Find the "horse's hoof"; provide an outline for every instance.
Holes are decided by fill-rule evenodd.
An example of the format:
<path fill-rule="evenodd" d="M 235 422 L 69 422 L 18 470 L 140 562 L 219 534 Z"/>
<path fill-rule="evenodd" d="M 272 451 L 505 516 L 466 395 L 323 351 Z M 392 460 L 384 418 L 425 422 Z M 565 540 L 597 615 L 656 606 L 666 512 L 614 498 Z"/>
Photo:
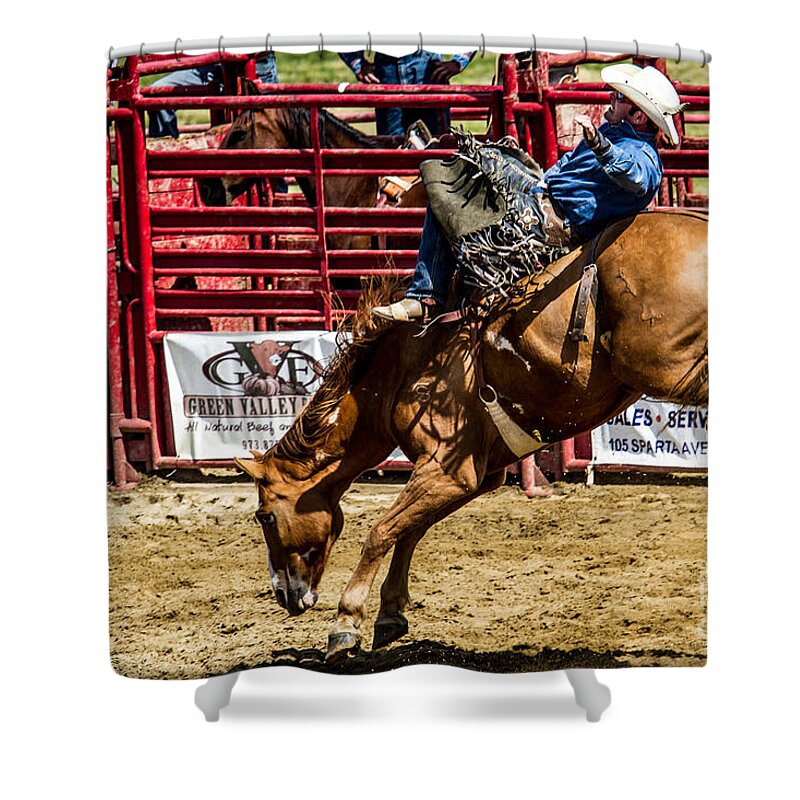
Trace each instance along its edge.
<path fill-rule="evenodd" d="M 408 633 L 408 621 L 404 615 L 398 613 L 398 615 L 377 620 L 374 626 L 374 631 L 372 649 L 376 650 L 384 647 L 401 638 Z"/>
<path fill-rule="evenodd" d="M 330 665 L 334 665 L 345 659 L 350 654 L 356 654 L 360 649 L 360 637 L 357 633 L 349 632 L 336 632 L 329 634 L 328 645 L 325 660 L 326 664 Z"/>

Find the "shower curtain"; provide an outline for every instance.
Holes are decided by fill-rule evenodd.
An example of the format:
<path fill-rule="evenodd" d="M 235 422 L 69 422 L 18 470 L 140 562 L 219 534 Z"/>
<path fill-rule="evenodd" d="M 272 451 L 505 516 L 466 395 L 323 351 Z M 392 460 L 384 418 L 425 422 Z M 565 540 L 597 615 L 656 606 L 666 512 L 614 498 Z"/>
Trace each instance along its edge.
<path fill-rule="evenodd" d="M 111 663 L 119 674 L 138 678 L 195 679 L 263 666 L 289 665 L 333 673 L 371 673 L 420 662 L 495 672 L 639 666 L 702 666 L 706 659 L 707 354 L 705 233 L 708 209 L 708 66 L 676 61 L 585 52 L 452 53 L 312 52 L 183 53 L 174 51 L 127 57 L 108 67 L 109 606 Z M 459 275 L 489 275 L 478 300 L 459 283 Z M 425 162 L 456 179 L 438 187 L 420 176 Z M 515 253 L 523 272 L 502 275 Z"/>

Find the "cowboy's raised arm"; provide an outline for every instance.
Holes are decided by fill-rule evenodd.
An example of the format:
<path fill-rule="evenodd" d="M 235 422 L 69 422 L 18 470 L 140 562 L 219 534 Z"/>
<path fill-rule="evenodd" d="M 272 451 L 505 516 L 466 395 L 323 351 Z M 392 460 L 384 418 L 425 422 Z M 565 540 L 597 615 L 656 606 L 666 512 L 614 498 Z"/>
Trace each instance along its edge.
<path fill-rule="evenodd" d="M 640 197 L 655 193 L 661 181 L 662 175 L 662 167 L 656 155 L 650 148 L 633 145 L 626 147 L 610 142 L 586 115 L 577 115 L 574 121 L 583 128 L 583 134 L 587 145 L 597 158 L 605 174 L 622 188 Z"/>

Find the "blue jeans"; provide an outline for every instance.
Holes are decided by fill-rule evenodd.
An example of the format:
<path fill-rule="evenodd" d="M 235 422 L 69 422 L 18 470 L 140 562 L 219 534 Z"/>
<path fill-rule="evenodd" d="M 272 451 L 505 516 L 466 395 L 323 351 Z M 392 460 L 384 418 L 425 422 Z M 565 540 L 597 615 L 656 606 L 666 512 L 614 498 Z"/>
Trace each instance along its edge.
<path fill-rule="evenodd" d="M 423 50 L 397 58 L 380 53 L 375 53 L 374 74 L 382 84 L 404 85 L 430 83 L 432 72 L 443 59 L 440 54 Z M 449 109 L 428 108 L 379 108 L 375 109 L 376 127 L 378 135 L 404 136 L 408 127 L 418 120 L 422 120 L 435 137 L 449 131 L 450 121 Z M 340 53 L 340 57 L 356 73 L 364 57 L 364 51 L 355 51 L 346 53 Z"/>
<path fill-rule="evenodd" d="M 410 286 L 406 293 L 406 297 L 422 300 L 433 300 L 436 304 L 444 305 L 447 299 L 449 286 L 456 265 L 452 250 L 439 225 L 428 206 L 425 219 L 415 272 Z"/>
<path fill-rule="evenodd" d="M 222 83 L 222 69 L 220 64 L 212 64 L 206 66 L 176 71 L 168 74 L 153 83 L 152 86 L 202 86 L 214 83 Z M 178 138 L 179 135 L 176 112 L 169 109 L 159 109 L 150 112 L 148 135 L 153 138 L 167 136 Z M 268 53 L 265 57 L 256 61 L 256 74 L 261 81 L 267 83 L 278 83 L 278 74 L 274 53 Z"/>
<path fill-rule="evenodd" d="M 449 131 L 450 117 L 449 108 L 376 108 L 375 113 L 377 135 L 404 136 L 408 128 L 417 120 L 423 121 L 433 135 L 438 136 Z M 395 59 L 377 53 L 375 60 L 375 73 L 382 84 L 421 84 L 430 83 L 431 73 L 442 60 L 438 54 L 422 51 Z"/>

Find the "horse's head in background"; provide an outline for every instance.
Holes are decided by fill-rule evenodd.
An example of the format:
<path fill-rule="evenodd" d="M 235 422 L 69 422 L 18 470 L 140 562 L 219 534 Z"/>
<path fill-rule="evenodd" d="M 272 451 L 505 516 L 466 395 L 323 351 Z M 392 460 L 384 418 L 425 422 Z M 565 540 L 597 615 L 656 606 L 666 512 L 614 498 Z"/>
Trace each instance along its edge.
<path fill-rule="evenodd" d="M 344 518 L 338 501 L 333 501 L 319 484 L 295 480 L 284 462 L 279 465 L 274 458 L 254 452 L 255 459 L 236 459 L 236 464 L 255 480 L 258 493 L 258 506 L 255 516 L 262 529 L 268 550 L 268 565 L 272 586 L 277 602 L 293 616 L 301 614 L 314 606 L 318 597 L 317 590 L 332 547 L 342 531 Z"/>
<path fill-rule="evenodd" d="M 245 109 L 234 121 L 220 144 L 219 149 L 241 149 L 284 148 L 288 146 L 280 125 L 277 110 L 273 109 Z M 232 201 L 245 192 L 259 180 L 255 177 L 237 174 L 232 174 L 221 177 L 202 178 L 198 181 L 201 199 L 206 206 L 218 207 L 231 205 Z"/>
<path fill-rule="evenodd" d="M 257 150 L 308 149 L 312 147 L 309 109 L 295 106 L 247 108 L 233 121 L 218 149 L 246 149 Z M 373 176 L 346 175 L 328 177 L 325 181 L 325 200 L 328 205 L 352 207 L 373 207 L 377 191 L 377 178 Z M 324 148 L 374 148 L 377 144 L 374 140 L 324 109 L 320 109 L 318 117 L 319 141 Z M 256 177 L 233 173 L 222 177 L 205 178 L 198 181 L 201 199 L 206 206 L 226 206 L 260 180 Z M 305 177 L 297 177 L 297 183 L 310 206 L 316 205 L 316 192 L 314 183 Z M 245 80 L 242 85 L 244 95 L 260 95 L 257 86 Z"/>
<path fill-rule="evenodd" d="M 279 109 L 259 109 L 247 108 L 240 113 L 231 125 L 219 146 L 219 149 L 240 149 L 285 148 L 289 146 L 280 120 Z M 229 205 L 258 181 L 258 178 L 236 174 L 232 174 L 223 177 L 203 178 L 198 181 L 201 198 L 205 205 L 217 207 Z M 246 96 L 258 96 L 260 92 L 254 83 L 244 80 L 242 84 L 242 94 Z"/>

